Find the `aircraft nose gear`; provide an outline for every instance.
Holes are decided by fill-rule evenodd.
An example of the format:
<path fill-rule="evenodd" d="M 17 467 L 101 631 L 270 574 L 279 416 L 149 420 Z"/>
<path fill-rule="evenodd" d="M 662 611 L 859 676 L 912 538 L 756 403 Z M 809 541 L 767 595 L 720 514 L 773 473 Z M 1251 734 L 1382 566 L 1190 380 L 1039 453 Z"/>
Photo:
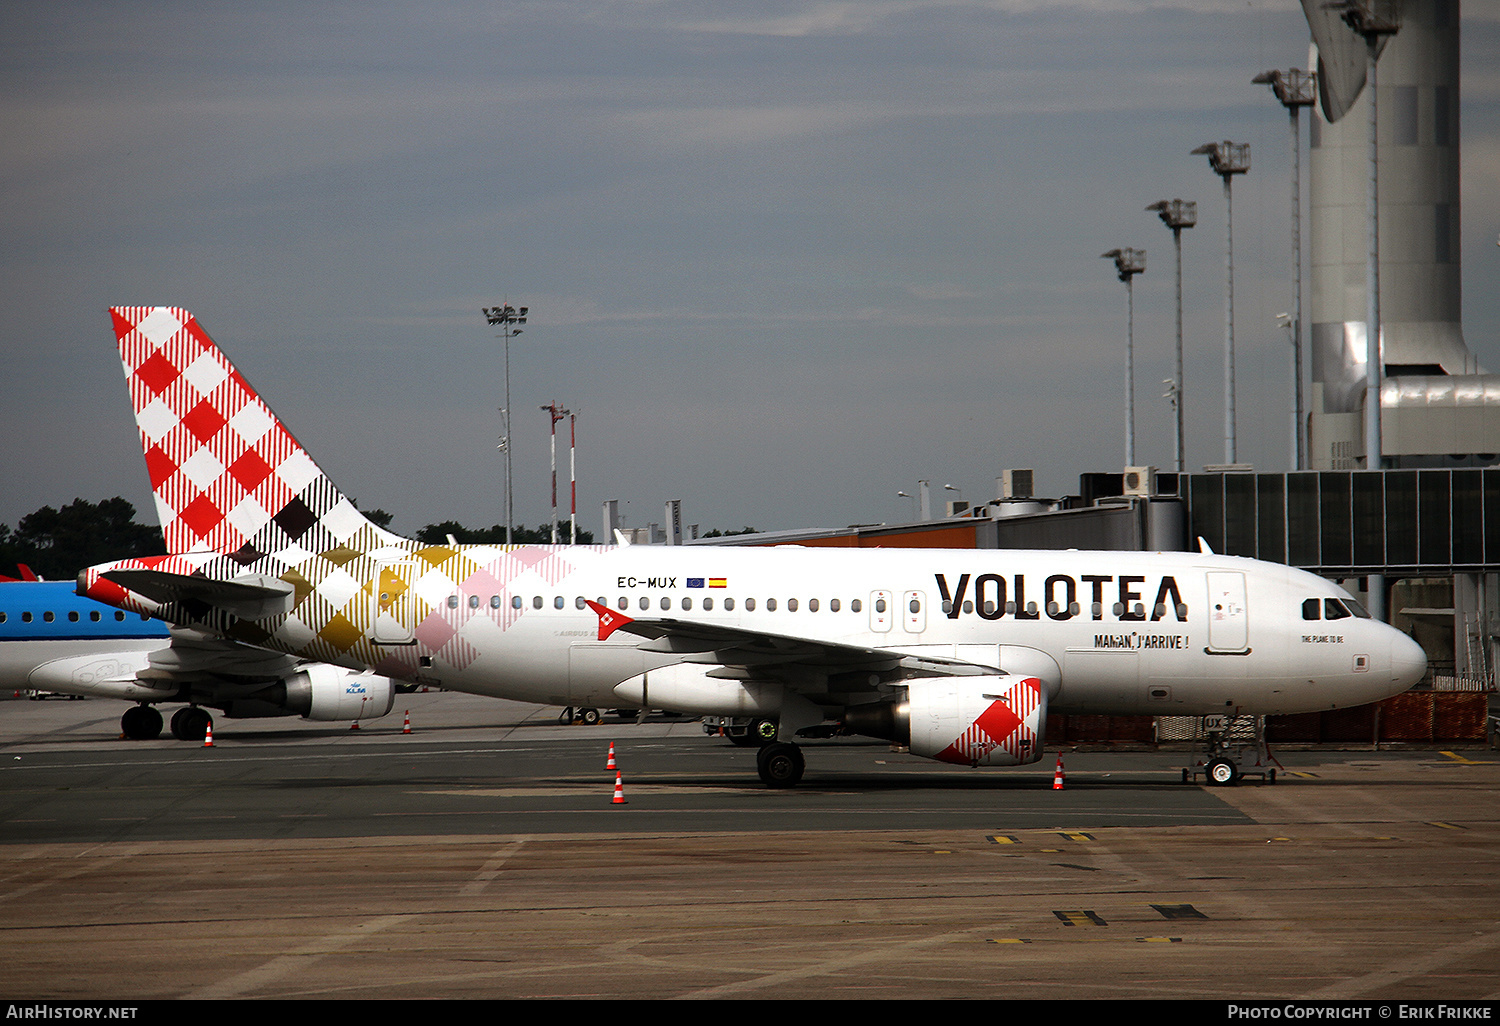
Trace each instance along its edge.
<path fill-rule="evenodd" d="M 1244 715 L 1240 716 L 1204 716 L 1197 728 L 1207 750 L 1193 766 L 1182 769 L 1183 783 L 1194 781 L 1200 773 L 1211 786 L 1235 786 L 1243 776 L 1260 776 L 1265 782 L 1275 784 L 1276 767 L 1280 765 L 1271 754 L 1265 738 L 1265 717 Z"/>
<path fill-rule="evenodd" d="M 792 788 L 801 780 L 805 767 L 805 762 L 799 747 L 795 744 L 776 742 L 759 748 L 757 761 L 760 778 L 770 788 Z"/>

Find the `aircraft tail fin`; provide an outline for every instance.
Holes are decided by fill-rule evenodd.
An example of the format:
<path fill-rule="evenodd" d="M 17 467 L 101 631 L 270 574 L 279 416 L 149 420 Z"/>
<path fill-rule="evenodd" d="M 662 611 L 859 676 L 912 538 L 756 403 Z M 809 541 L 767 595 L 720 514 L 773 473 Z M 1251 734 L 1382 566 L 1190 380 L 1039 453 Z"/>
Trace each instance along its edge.
<path fill-rule="evenodd" d="M 189 311 L 170 307 L 117 307 L 110 310 L 168 553 L 217 552 L 247 566 L 268 554 L 295 548 L 318 553 L 344 545 L 362 552 L 398 539 L 366 519 L 329 479 L 218 348 Z"/>

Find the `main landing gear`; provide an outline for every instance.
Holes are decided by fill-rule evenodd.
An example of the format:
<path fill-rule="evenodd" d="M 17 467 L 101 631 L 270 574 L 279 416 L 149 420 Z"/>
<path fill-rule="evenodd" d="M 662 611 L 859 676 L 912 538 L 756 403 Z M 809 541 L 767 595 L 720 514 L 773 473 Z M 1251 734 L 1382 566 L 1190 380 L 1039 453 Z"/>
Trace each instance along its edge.
<path fill-rule="evenodd" d="M 171 734 L 180 741 L 203 741 L 212 722 L 212 718 L 208 712 L 196 706 L 186 706 L 174 713 L 170 722 Z"/>
<path fill-rule="evenodd" d="M 569 707 L 565 708 L 558 718 L 558 725 L 572 725 L 580 723 L 591 726 L 597 725 L 601 719 L 601 715 L 598 709 L 590 707 Z"/>
<path fill-rule="evenodd" d="M 757 762 L 760 778 L 770 788 L 791 788 L 801 781 L 805 768 L 805 762 L 799 746 L 784 742 L 772 742 L 761 747 L 757 754 Z"/>
<path fill-rule="evenodd" d="M 159 736 L 163 726 L 163 720 L 161 715 L 153 706 L 142 704 L 129 707 L 121 717 L 121 730 L 123 735 L 130 740 L 150 740 Z"/>

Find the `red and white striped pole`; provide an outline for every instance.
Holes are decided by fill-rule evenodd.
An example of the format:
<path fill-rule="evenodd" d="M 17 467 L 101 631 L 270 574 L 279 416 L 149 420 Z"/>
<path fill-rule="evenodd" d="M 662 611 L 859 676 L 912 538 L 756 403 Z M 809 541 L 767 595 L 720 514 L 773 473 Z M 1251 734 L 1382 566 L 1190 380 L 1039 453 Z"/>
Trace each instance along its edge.
<path fill-rule="evenodd" d="M 577 544 L 576 509 L 576 414 L 570 414 L 570 544 Z"/>

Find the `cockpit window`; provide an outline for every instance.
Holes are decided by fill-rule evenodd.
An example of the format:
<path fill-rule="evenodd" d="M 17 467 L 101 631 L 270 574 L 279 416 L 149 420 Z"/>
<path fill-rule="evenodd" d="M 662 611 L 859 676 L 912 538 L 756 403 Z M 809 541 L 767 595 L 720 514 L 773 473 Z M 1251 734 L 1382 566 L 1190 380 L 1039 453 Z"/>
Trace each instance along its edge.
<path fill-rule="evenodd" d="M 1352 615 L 1342 602 L 1337 599 L 1328 598 L 1324 600 L 1324 609 L 1325 619 L 1332 620 L 1346 618 Z"/>
<path fill-rule="evenodd" d="M 1355 617 L 1363 619 L 1372 619 L 1371 615 L 1360 602 L 1351 598 L 1342 601 L 1346 605 Z"/>
<path fill-rule="evenodd" d="M 1302 619 L 1312 621 L 1320 620 L 1321 610 L 1320 600 L 1316 598 L 1309 598 L 1304 601 L 1302 605 Z"/>

